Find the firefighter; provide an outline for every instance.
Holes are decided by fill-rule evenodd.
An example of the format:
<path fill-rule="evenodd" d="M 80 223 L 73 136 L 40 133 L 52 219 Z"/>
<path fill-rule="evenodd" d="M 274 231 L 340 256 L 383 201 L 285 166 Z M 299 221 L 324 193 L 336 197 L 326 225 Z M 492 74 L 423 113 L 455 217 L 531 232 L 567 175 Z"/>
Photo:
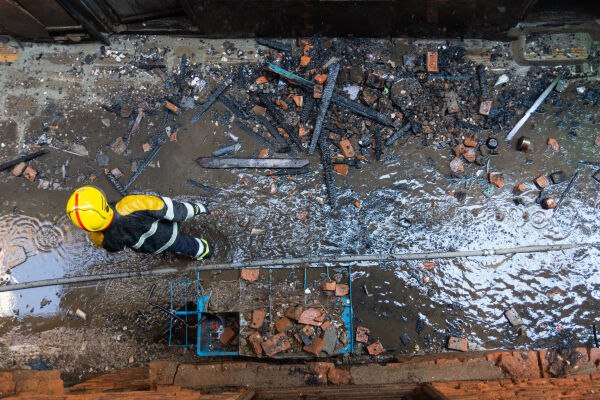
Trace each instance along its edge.
<path fill-rule="evenodd" d="M 179 233 L 179 223 L 201 214 L 209 214 L 206 206 L 200 203 L 178 202 L 167 197 L 147 195 L 129 195 L 114 203 L 109 203 L 101 190 L 92 186 L 85 186 L 76 190 L 68 200 L 66 208 L 67 215 L 76 226 L 90 232 L 92 242 L 110 252 L 120 251 L 130 248 L 138 252 L 159 254 L 168 251 L 183 254 L 199 260 L 209 258 L 213 252 L 213 246 L 204 240 Z"/>

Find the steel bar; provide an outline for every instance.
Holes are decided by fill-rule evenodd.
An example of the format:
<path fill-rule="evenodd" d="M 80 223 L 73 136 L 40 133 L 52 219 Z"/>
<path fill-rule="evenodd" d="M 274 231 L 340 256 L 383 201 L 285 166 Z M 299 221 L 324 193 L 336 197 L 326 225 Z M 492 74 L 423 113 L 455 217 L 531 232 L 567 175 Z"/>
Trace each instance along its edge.
<path fill-rule="evenodd" d="M 140 166 L 136 169 L 136 171 L 130 179 L 128 183 L 124 187 L 124 189 L 127 190 L 137 178 L 149 164 L 159 151 L 163 144 L 160 140 L 156 140 L 153 148 L 148 155 L 144 160 Z"/>
<path fill-rule="evenodd" d="M 45 149 L 36 152 L 21 156 L 17 158 L 7 162 L 0 165 L 0 171 L 4 171 L 5 170 L 13 167 L 22 162 L 26 162 L 34 159 L 45 154 L 49 153 L 49 151 Z"/>
<path fill-rule="evenodd" d="M 331 99 L 333 103 L 347 108 L 351 111 L 355 113 L 387 126 L 393 126 L 393 122 L 390 117 L 374 110 L 361 104 L 348 99 L 334 92 Z M 301 86 L 311 92 L 313 87 L 316 83 L 310 81 L 272 64 L 268 62 L 268 69 L 273 72 L 284 77 Z"/>
<path fill-rule="evenodd" d="M 524 124 L 525 124 L 530 117 L 537 109 L 551 92 L 562 77 L 562 73 L 553 80 L 553 81 L 544 91 L 531 107 L 527 110 L 525 114 L 517 123 L 506 137 L 504 141 L 510 141 Z"/>
<path fill-rule="evenodd" d="M 562 193 L 558 201 L 556 207 L 552 210 L 554 214 L 560 207 L 561 206 L 564 199 L 575 183 L 576 180 L 580 171 L 581 170 L 576 170 L 568 185 Z"/>
<path fill-rule="evenodd" d="M 384 253 L 364 255 L 339 255 L 292 258 L 283 258 L 215 264 L 210 264 L 199 266 L 189 266 L 182 269 L 174 268 L 164 268 L 141 271 L 57 278 L 0 286 L 0 292 L 6 292 L 41 287 L 102 281 L 106 280 L 148 276 L 154 276 L 210 270 L 239 270 L 243 268 L 275 268 L 279 269 L 304 267 L 311 268 L 323 268 L 323 264 L 346 264 L 366 261 L 385 262 L 416 260 L 448 259 L 468 257 L 480 257 L 484 256 L 561 251 L 578 248 L 591 247 L 599 247 L 600 243 L 579 243 L 573 244 L 538 245 L 520 247 L 447 252 L 391 253 Z"/>
<path fill-rule="evenodd" d="M 309 160 L 305 159 L 294 159 L 282 158 L 260 159 L 236 158 L 219 158 L 201 157 L 197 159 L 199 165 L 205 168 L 284 168 L 300 168 L 308 165 Z"/>
<path fill-rule="evenodd" d="M 230 80 L 228 79 L 219 86 L 215 90 L 211 95 L 207 101 L 200 106 L 198 110 L 190 120 L 190 124 L 192 124 L 202 117 L 202 116 L 211 106 L 222 93 L 223 93 L 230 83 Z"/>
<path fill-rule="evenodd" d="M 326 115 L 335 86 L 340 67 L 340 64 L 335 64 L 330 67 L 326 86 L 323 93 L 318 115 L 312 135 L 311 141 L 308 152 L 311 156 L 315 152 Z"/>
<path fill-rule="evenodd" d="M 106 171 L 106 176 L 113 186 L 123 197 L 128 195 L 127 194 L 126 189 L 122 186 L 115 176 L 109 171 Z"/>

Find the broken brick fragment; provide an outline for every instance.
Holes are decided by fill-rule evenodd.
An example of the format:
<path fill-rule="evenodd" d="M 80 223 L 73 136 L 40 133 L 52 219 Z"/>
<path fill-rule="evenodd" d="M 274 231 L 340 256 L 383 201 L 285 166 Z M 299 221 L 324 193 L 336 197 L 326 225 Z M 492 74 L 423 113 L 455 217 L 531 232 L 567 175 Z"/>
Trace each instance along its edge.
<path fill-rule="evenodd" d="M 313 79 L 317 82 L 322 85 L 323 84 L 327 81 L 327 74 L 316 74 Z"/>
<path fill-rule="evenodd" d="M 165 107 L 170 111 L 176 114 L 178 114 L 180 111 L 179 107 L 178 107 L 174 104 L 171 102 L 167 101 L 165 104 Z"/>
<path fill-rule="evenodd" d="M 535 179 L 534 182 L 538 187 L 539 189 L 543 189 L 549 185 L 549 180 L 546 176 L 542 175 Z"/>
<path fill-rule="evenodd" d="M 380 354 L 384 352 L 384 349 L 382 345 L 379 340 L 366 347 L 369 355 L 371 355 L 375 356 Z"/>
<path fill-rule="evenodd" d="M 488 101 L 484 101 L 480 104 L 479 113 L 479 114 L 483 115 L 488 116 L 491 110 L 492 105 L 492 101 L 490 100 L 486 100 Z"/>
<path fill-rule="evenodd" d="M 360 210 L 362 207 L 362 205 L 360 201 L 354 201 L 354 206 Z"/>
<path fill-rule="evenodd" d="M 263 324 L 266 313 L 262 310 L 254 310 L 252 313 L 252 320 L 250 324 L 250 327 L 255 329 L 259 329 Z"/>
<path fill-rule="evenodd" d="M 316 337 L 315 337 L 310 345 L 306 346 L 303 347 L 303 350 L 307 352 L 316 356 L 318 356 L 322 349 L 325 344 L 325 342 L 322 338 Z"/>
<path fill-rule="evenodd" d="M 336 282 L 334 281 L 330 282 L 327 282 L 323 284 L 323 290 L 326 291 L 335 291 L 336 287 Z"/>
<path fill-rule="evenodd" d="M 315 332 L 313 328 L 309 325 L 304 325 L 301 329 L 301 330 L 305 335 L 309 337 L 314 335 Z"/>
<path fill-rule="evenodd" d="M 259 158 L 263 159 L 268 157 L 269 153 L 269 149 L 267 148 L 263 148 L 259 153 L 258 158 Z"/>
<path fill-rule="evenodd" d="M 313 87 L 313 98 L 318 99 L 322 98 L 323 92 L 323 85 L 317 84 L 316 83 Z"/>
<path fill-rule="evenodd" d="M 348 295 L 349 291 L 349 286 L 347 285 L 337 284 L 335 288 L 335 295 L 338 296 L 344 296 Z"/>
<path fill-rule="evenodd" d="M 503 175 L 499 172 L 490 172 L 488 176 L 489 180 L 489 182 L 499 188 L 501 188 L 504 184 L 504 180 Z"/>
<path fill-rule="evenodd" d="M 289 307 L 285 312 L 284 314 L 286 317 L 297 321 L 301 316 L 303 312 L 303 308 L 300 306 L 292 306 L 294 307 Z"/>
<path fill-rule="evenodd" d="M 367 343 L 369 338 L 370 330 L 367 328 L 359 326 L 356 330 L 356 342 L 365 343 Z"/>
<path fill-rule="evenodd" d="M 23 176 L 27 179 L 32 182 L 34 182 L 37 174 L 37 171 L 32 168 L 28 166 L 27 166 L 23 172 Z"/>
<path fill-rule="evenodd" d="M 476 150 L 476 149 L 472 147 L 467 147 L 469 148 L 466 148 L 464 153 L 463 154 L 464 159 L 470 163 L 471 163 L 475 162 L 477 157 Z"/>
<path fill-rule="evenodd" d="M 327 376 L 330 383 L 336 385 L 346 385 L 350 384 L 351 380 L 351 376 L 350 372 L 342 369 L 332 368 L 334 369 L 330 369 Z"/>
<path fill-rule="evenodd" d="M 368 88 L 364 88 L 361 92 L 359 97 L 362 102 L 366 105 L 370 107 L 374 106 L 373 105 L 377 100 L 377 94 L 373 90 Z"/>
<path fill-rule="evenodd" d="M 258 105 L 255 105 L 252 109 L 252 110 L 255 114 L 260 116 L 264 116 L 266 112 L 266 108 Z"/>
<path fill-rule="evenodd" d="M 306 382 L 308 383 L 326 385 L 327 383 L 328 372 L 335 368 L 333 363 L 319 362 L 312 362 L 304 364 L 308 373 L 306 377 Z"/>
<path fill-rule="evenodd" d="M 276 105 L 280 106 L 283 110 L 287 110 L 288 109 L 288 105 L 283 101 L 280 99 L 279 98 L 276 102 Z"/>
<path fill-rule="evenodd" d="M 461 159 L 457 157 L 455 157 L 450 163 L 450 168 L 452 172 L 456 174 L 464 172 L 464 168 L 463 163 Z"/>
<path fill-rule="evenodd" d="M 283 333 L 278 333 L 271 338 L 261 343 L 262 348 L 265 354 L 270 357 L 278 353 L 288 350 L 291 346 L 285 334 Z"/>
<path fill-rule="evenodd" d="M 220 342 L 224 345 L 226 345 L 230 343 L 230 342 L 236 335 L 235 331 L 230 327 L 228 327 L 224 329 L 219 338 Z"/>
<path fill-rule="evenodd" d="M 310 308 L 304 311 L 303 311 L 298 320 L 299 324 L 304 324 L 316 326 L 320 326 L 324 322 L 326 313 L 322 310 L 319 310 L 314 308 Z"/>
<path fill-rule="evenodd" d="M 366 84 L 374 88 L 381 89 L 385 86 L 385 82 L 384 78 L 378 75 L 373 73 L 369 73 L 367 77 Z"/>
<path fill-rule="evenodd" d="M 305 211 L 296 212 L 295 215 L 296 219 L 301 220 L 299 221 L 303 221 L 307 218 L 308 212 L 308 211 L 304 210 Z"/>
<path fill-rule="evenodd" d="M 352 158 L 355 156 L 355 152 L 351 143 L 348 139 L 342 139 L 338 144 L 339 147 L 342 153 L 345 158 Z"/>
<path fill-rule="evenodd" d="M 519 195 L 523 193 L 526 189 L 525 185 L 521 184 L 519 184 L 513 188 L 513 194 L 518 196 Z"/>
<path fill-rule="evenodd" d="M 252 346 L 255 353 L 258 355 L 262 354 L 262 347 L 261 345 L 262 341 L 262 337 L 258 331 L 253 332 L 250 336 L 249 334 L 248 340 Z"/>
<path fill-rule="evenodd" d="M 123 173 L 117 168 L 112 168 L 114 169 L 110 170 L 111 174 L 117 179 L 118 179 L 123 176 Z"/>
<path fill-rule="evenodd" d="M 559 146 L 558 142 L 554 139 L 549 137 L 547 143 L 550 148 L 554 151 L 559 151 Z"/>
<path fill-rule="evenodd" d="M 299 95 L 294 95 L 292 98 L 297 107 L 302 107 L 303 105 L 303 96 Z"/>
<path fill-rule="evenodd" d="M 19 176 L 22 174 L 26 167 L 27 166 L 25 162 L 22 162 L 18 164 L 13 168 L 12 173 L 15 176 Z"/>
<path fill-rule="evenodd" d="M 257 268 L 255 269 L 242 269 L 241 272 L 241 279 L 242 279 L 250 283 L 252 283 L 258 280 L 260 270 Z"/>
<path fill-rule="evenodd" d="M 169 140 L 172 142 L 177 142 L 178 134 L 178 132 L 176 131 L 174 132 L 169 136 Z"/>
<path fill-rule="evenodd" d="M 557 205 L 557 203 L 555 199 L 551 197 L 546 197 L 548 198 L 543 199 L 541 203 L 543 209 L 552 209 L 556 207 Z"/>
<path fill-rule="evenodd" d="M 284 317 L 275 322 L 275 327 L 277 331 L 277 332 L 282 333 L 280 332 L 285 332 L 290 329 L 292 325 L 290 321 L 287 317 Z"/>
<path fill-rule="evenodd" d="M 439 72 L 438 67 L 438 55 L 437 51 L 435 52 L 427 52 L 426 60 L 427 66 L 427 72 L 434 73 L 435 73 Z"/>
<path fill-rule="evenodd" d="M 464 153 L 465 151 L 465 145 L 463 144 L 459 144 L 455 146 L 454 145 L 453 151 L 456 157 L 458 157 Z"/>
<path fill-rule="evenodd" d="M 595 136 L 594 145 L 595 143 L 595 145 L 600 147 L 600 136 Z"/>
<path fill-rule="evenodd" d="M 300 66 L 304 67 L 308 65 L 310 63 L 311 59 L 310 57 L 306 56 L 302 56 L 300 60 Z"/>
<path fill-rule="evenodd" d="M 455 350 L 465 352 L 467 351 L 467 339 L 463 338 L 460 338 L 451 336 L 448 340 L 447 348 L 451 350 Z"/>
<path fill-rule="evenodd" d="M 477 141 L 472 138 L 465 138 L 463 142 L 464 145 L 468 147 L 476 147 L 477 145 Z"/>
<path fill-rule="evenodd" d="M 331 322 L 327 320 L 321 325 L 321 329 L 324 331 L 325 331 L 331 326 Z"/>
<path fill-rule="evenodd" d="M 262 76 L 256 79 L 256 83 L 257 85 L 262 84 L 268 83 L 268 79 L 264 76 Z"/>
<path fill-rule="evenodd" d="M 144 143 L 142 146 L 143 151 L 145 152 L 149 152 L 152 148 L 152 146 L 148 143 Z"/>
<path fill-rule="evenodd" d="M 347 175 L 347 174 L 349 170 L 349 166 L 345 164 L 335 164 L 333 168 L 333 171 L 339 174 L 344 176 Z"/>

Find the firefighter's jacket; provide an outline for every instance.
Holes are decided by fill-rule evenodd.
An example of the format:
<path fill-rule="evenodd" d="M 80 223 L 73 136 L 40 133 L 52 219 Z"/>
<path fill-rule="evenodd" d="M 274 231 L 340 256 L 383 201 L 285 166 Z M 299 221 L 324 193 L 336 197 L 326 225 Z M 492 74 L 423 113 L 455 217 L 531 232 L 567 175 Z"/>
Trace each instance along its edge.
<path fill-rule="evenodd" d="M 114 212 L 114 218 L 111 224 L 105 230 L 97 232 L 91 232 L 91 240 L 98 246 L 112 252 L 131 248 L 140 252 L 159 254 L 169 248 L 176 240 L 179 233 L 178 222 L 184 221 L 200 213 L 205 213 L 206 209 L 202 204 L 175 201 L 167 197 L 160 197 L 148 195 L 130 195 L 123 198 L 118 203 L 109 203 Z"/>

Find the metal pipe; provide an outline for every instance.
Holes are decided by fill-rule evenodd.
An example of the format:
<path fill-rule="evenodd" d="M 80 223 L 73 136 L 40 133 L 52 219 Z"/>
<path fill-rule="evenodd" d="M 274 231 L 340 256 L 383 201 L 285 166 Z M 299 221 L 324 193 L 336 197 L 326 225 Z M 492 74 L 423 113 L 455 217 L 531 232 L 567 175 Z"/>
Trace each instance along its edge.
<path fill-rule="evenodd" d="M 193 267 L 186 267 L 182 269 L 172 268 L 165 268 L 152 270 L 131 272 L 81 276 L 49 279 L 9 285 L 0 286 L 0 293 L 40 287 L 91 282 L 145 276 L 154 276 L 188 272 L 193 271 L 220 270 L 238 270 L 244 268 L 266 268 L 275 266 L 279 269 L 291 268 L 298 268 L 301 264 L 330 263 L 347 264 L 362 261 L 399 261 L 433 259 L 441 259 L 484 256 L 557 251 L 586 247 L 599 247 L 600 243 L 581 243 L 576 244 L 539 245 L 510 248 L 447 252 L 427 252 L 417 253 L 357 255 L 327 256 L 320 256 L 296 258 L 282 258 L 231 263 L 211 264 Z M 309 268 L 323 268 L 323 266 L 314 266 L 308 265 Z"/>

